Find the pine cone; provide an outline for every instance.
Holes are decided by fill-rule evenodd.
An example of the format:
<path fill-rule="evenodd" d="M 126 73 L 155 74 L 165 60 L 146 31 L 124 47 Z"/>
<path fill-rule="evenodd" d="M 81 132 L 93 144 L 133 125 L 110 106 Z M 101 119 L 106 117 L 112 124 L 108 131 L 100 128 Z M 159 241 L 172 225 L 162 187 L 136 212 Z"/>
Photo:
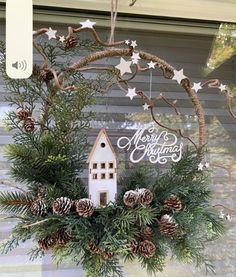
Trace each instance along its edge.
<path fill-rule="evenodd" d="M 171 195 L 169 198 L 164 201 L 164 204 L 165 208 L 170 209 L 176 211 L 180 211 L 182 208 L 182 204 L 178 196 L 174 195 Z"/>
<path fill-rule="evenodd" d="M 98 241 L 97 243 L 95 243 L 91 241 L 87 244 L 89 245 L 87 246 L 89 251 L 93 254 L 100 254 L 101 252 L 101 250 L 98 245 Z"/>
<path fill-rule="evenodd" d="M 61 215 L 69 214 L 71 210 L 73 202 L 72 200 L 66 197 L 61 197 L 54 200 L 54 201 L 52 205 L 53 211 L 54 214 Z"/>
<path fill-rule="evenodd" d="M 142 188 L 144 189 L 139 189 L 138 192 L 138 197 L 139 195 L 138 202 L 141 204 L 146 206 L 147 205 L 151 204 L 151 203 L 153 200 L 153 193 L 148 189 Z"/>
<path fill-rule="evenodd" d="M 139 244 L 137 240 L 135 239 L 133 239 L 133 240 L 129 242 L 129 247 L 131 250 L 131 251 L 134 255 L 138 255 L 139 253 Z"/>
<path fill-rule="evenodd" d="M 74 48 L 77 44 L 77 39 L 73 36 L 69 36 L 71 37 L 66 38 L 64 42 L 64 45 L 65 49 L 69 49 Z"/>
<path fill-rule="evenodd" d="M 45 202 L 43 200 L 39 199 L 33 202 L 32 203 L 30 209 L 33 215 L 38 216 L 45 216 L 47 213 L 47 206 Z"/>
<path fill-rule="evenodd" d="M 81 216 L 86 218 L 91 216 L 93 214 L 94 210 L 94 206 L 91 200 L 86 198 L 82 198 L 84 199 L 77 200 L 75 203 L 76 212 Z"/>
<path fill-rule="evenodd" d="M 104 260 L 112 260 L 114 256 L 114 253 L 105 251 L 102 253 L 102 257 L 103 255 Z"/>
<path fill-rule="evenodd" d="M 45 69 L 41 69 L 40 72 L 40 77 L 43 81 L 47 83 L 53 79 L 54 79 L 54 77 L 53 73 L 49 70 Z"/>
<path fill-rule="evenodd" d="M 37 194 L 37 198 L 40 199 L 45 198 L 47 193 L 47 187 L 43 185 L 39 185 Z"/>
<path fill-rule="evenodd" d="M 145 258 L 150 258 L 154 256 L 156 251 L 156 247 L 152 242 L 148 240 L 143 240 L 145 241 L 140 242 L 139 247 L 139 254 Z"/>
<path fill-rule="evenodd" d="M 128 191 L 124 194 L 123 199 L 124 204 L 129 207 L 132 207 L 137 203 L 138 199 L 138 193 L 136 191 L 132 190 Z"/>
<path fill-rule="evenodd" d="M 141 231 L 140 238 L 143 240 L 152 240 L 153 236 L 153 231 L 151 227 L 146 226 L 142 228 Z"/>
<path fill-rule="evenodd" d="M 71 234 L 64 228 L 63 228 L 59 230 L 56 235 L 56 243 L 62 246 L 67 244 L 72 238 Z"/>
<path fill-rule="evenodd" d="M 162 216 L 159 223 L 159 226 L 161 234 L 169 236 L 175 236 L 177 232 L 177 229 L 178 225 L 173 217 L 166 214 Z"/>
<path fill-rule="evenodd" d="M 31 117 L 27 117 L 27 118 L 24 122 L 23 126 L 25 130 L 25 131 L 29 133 L 34 131 L 35 129 L 35 122 L 33 118 Z"/>
<path fill-rule="evenodd" d="M 22 121 L 26 120 L 29 116 L 29 111 L 25 109 L 22 109 L 17 112 L 17 117 Z"/>
<path fill-rule="evenodd" d="M 44 251 L 46 251 L 52 248 L 56 245 L 56 240 L 55 236 L 48 236 L 43 239 L 40 239 L 38 242 L 39 248 Z"/>

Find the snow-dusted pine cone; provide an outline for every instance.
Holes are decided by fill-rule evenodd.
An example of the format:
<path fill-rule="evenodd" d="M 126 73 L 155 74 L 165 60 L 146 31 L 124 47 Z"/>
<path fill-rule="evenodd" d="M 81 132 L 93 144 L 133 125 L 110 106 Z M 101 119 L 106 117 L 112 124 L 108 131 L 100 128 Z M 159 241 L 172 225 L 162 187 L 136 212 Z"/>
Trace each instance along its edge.
<path fill-rule="evenodd" d="M 139 245 L 139 254 L 145 258 L 150 258 L 154 256 L 156 251 L 156 246 L 153 244 L 154 243 L 148 240 L 143 240 L 145 241 L 141 241 Z"/>
<path fill-rule="evenodd" d="M 164 204 L 165 208 L 176 211 L 180 211 L 182 208 L 182 204 L 178 196 L 174 195 L 172 195 L 164 201 Z"/>
<path fill-rule="evenodd" d="M 66 197 L 61 197 L 54 200 L 54 201 L 52 205 L 53 213 L 58 215 L 62 215 L 69 214 L 71 210 L 73 202 L 72 200 Z"/>
<path fill-rule="evenodd" d="M 153 231 L 151 227 L 147 226 L 146 226 L 141 229 L 140 238 L 143 240 L 152 240 L 153 236 Z"/>
<path fill-rule="evenodd" d="M 149 189 L 141 188 L 143 189 L 138 189 L 138 194 L 139 198 L 138 199 L 139 203 L 146 206 L 147 205 L 151 204 L 151 203 L 153 200 L 153 194 Z"/>
<path fill-rule="evenodd" d="M 108 251 L 104 251 L 102 254 L 102 255 L 105 261 L 106 260 L 112 260 L 114 256 L 114 253 Z"/>
<path fill-rule="evenodd" d="M 39 247 L 42 251 L 46 251 L 52 248 L 56 245 L 56 240 L 55 236 L 47 236 L 43 239 L 40 239 L 38 242 Z"/>
<path fill-rule="evenodd" d="M 23 125 L 24 128 L 26 132 L 30 133 L 34 131 L 35 129 L 35 122 L 33 118 L 31 117 L 27 117 L 24 122 Z"/>
<path fill-rule="evenodd" d="M 133 239 L 133 240 L 129 242 L 129 247 L 131 250 L 131 251 L 134 255 L 138 255 L 139 253 L 139 244 L 137 240 L 135 239 Z"/>
<path fill-rule="evenodd" d="M 20 109 L 22 110 L 17 111 L 17 116 L 21 121 L 25 121 L 29 116 L 29 111 L 25 109 Z"/>
<path fill-rule="evenodd" d="M 101 252 L 101 250 L 98 245 L 98 241 L 97 243 L 91 241 L 89 242 L 87 247 L 89 251 L 93 254 L 100 254 Z"/>
<path fill-rule="evenodd" d="M 138 199 L 138 195 L 137 191 L 131 190 L 129 191 L 128 191 L 124 194 L 123 199 L 124 204 L 129 207 L 132 207 L 137 203 Z"/>
<path fill-rule="evenodd" d="M 47 83 L 53 79 L 54 79 L 54 77 L 53 73 L 49 70 L 45 69 L 41 69 L 40 72 L 40 77 L 43 81 Z"/>
<path fill-rule="evenodd" d="M 69 49 L 74 48 L 77 44 L 77 39 L 73 36 L 68 37 L 66 40 L 65 38 L 64 45 L 65 49 Z"/>
<path fill-rule="evenodd" d="M 94 206 L 91 200 L 87 198 L 82 198 L 84 199 L 77 200 L 75 203 L 76 212 L 82 217 L 86 217 L 85 218 L 89 217 L 93 214 L 94 210 Z"/>
<path fill-rule="evenodd" d="M 56 243 L 62 246 L 67 244 L 67 243 L 71 241 L 72 237 L 70 233 L 64 228 L 63 228 L 59 230 L 56 235 Z"/>
<path fill-rule="evenodd" d="M 177 233 L 177 229 L 178 225 L 174 218 L 171 216 L 166 214 L 162 216 L 159 222 L 159 227 L 160 231 L 163 235 L 170 236 L 175 236 Z"/>
<path fill-rule="evenodd" d="M 43 200 L 39 199 L 34 201 L 33 201 L 30 207 L 30 211 L 31 211 L 33 215 L 38 216 L 45 216 L 47 213 L 47 206 L 45 202 Z"/>

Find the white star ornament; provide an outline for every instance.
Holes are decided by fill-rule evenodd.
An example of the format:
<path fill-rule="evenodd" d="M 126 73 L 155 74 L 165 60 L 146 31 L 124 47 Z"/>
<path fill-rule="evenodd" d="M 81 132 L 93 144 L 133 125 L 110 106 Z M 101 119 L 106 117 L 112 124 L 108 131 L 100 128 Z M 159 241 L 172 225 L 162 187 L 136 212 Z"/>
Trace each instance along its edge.
<path fill-rule="evenodd" d="M 82 25 L 81 28 L 88 28 L 92 29 L 93 27 L 94 24 L 95 26 L 96 22 L 91 22 L 88 18 L 86 21 L 82 22 L 79 23 Z"/>
<path fill-rule="evenodd" d="M 133 89 L 129 88 L 128 89 L 128 93 L 125 95 L 128 97 L 132 100 L 137 94 L 136 93 L 136 88 L 131 88 Z"/>
<path fill-rule="evenodd" d="M 180 84 L 182 80 L 186 78 L 186 77 L 183 73 L 183 69 L 179 70 L 178 72 L 178 70 L 174 70 L 174 77 L 173 75 L 172 80 L 175 80 Z"/>
<path fill-rule="evenodd" d="M 120 63 L 114 67 L 120 70 L 120 74 L 121 76 L 125 74 L 126 73 L 132 73 L 130 66 L 131 66 L 132 62 L 133 61 L 127 61 L 122 58 L 120 59 Z"/>

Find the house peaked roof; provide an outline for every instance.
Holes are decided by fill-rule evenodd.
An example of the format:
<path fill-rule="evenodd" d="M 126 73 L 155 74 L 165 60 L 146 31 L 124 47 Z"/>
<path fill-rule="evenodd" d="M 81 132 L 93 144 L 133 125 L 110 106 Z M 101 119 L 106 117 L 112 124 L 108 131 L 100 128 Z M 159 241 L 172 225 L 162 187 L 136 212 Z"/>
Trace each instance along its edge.
<path fill-rule="evenodd" d="M 115 156 L 116 158 L 116 154 L 114 149 L 109 138 L 105 129 L 103 127 L 99 132 L 94 144 L 87 159 L 87 163 L 89 163 L 91 160 L 93 156 L 93 154 L 99 142 L 101 136 L 104 135 L 107 141 L 110 148 Z"/>

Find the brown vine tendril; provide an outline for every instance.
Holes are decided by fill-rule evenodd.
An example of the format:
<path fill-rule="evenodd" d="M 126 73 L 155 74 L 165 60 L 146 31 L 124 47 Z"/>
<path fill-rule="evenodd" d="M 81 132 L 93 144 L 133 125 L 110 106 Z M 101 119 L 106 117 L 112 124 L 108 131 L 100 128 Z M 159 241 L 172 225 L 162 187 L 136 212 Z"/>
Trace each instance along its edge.
<path fill-rule="evenodd" d="M 104 58 L 113 57 L 120 57 L 125 56 L 130 57 L 132 54 L 134 49 L 132 47 L 124 48 L 114 48 L 114 46 L 123 45 L 126 43 L 122 41 L 108 43 L 101 40 L 94 28 L 84 28 L 80 27 L 76 29 L 68 26 L 68 34 L 67 38 L 74 34 L 87 30 L 91 31 L 97 43 L 108 48 L 94 53 L 89 54 L 78 61 L 70 65 L 67 69 L 68 72 L 80 71 L 93 70 L 91 69 L 101 70 L 100 69 L 88 66 L 90 63 Z M 181 81 L 181 85 L 187 93 L 194 107 L 195 113 L 198 117 L 199 133 L 199 147 L 203 146 L 206 141 L 206 130 L 204 114 L 201 104 L 195 92 L 191 89 L 191 85 L 190 80 L 187 78 Z M 151 61 L 155 62 L 157 66 L 162 70 L 163 76 L 167 79 L 171 79 L 174 75 L 174 68 L 165 61 L 154 55 L 141 51 L 139 51 L 139 56 L 144 60 Z M 154 121 L 159 125 L 178 134 L 182 137 L 187 139 L 197 148 L 196 144 L 188 137 L 183 134 L 182 130 L 178 129 L 173 129 L 166 126 L 160 124 L 156 119 L 153 111 L 153 107 L 151 107 L 150 110 Z M 58 77 L 54 72 L 53 74 L 55 78 L 55 88 L 58 90 L 63 90 L 74 89 L 71 87 L 63 87 L 64 73 L 60 73 Z M 136 72 L 128 79 L 124 81 L 121 77 L 119 81 L 128 85 L 128 81 L 132 80 L 139 72 L 148 70 L 146 68 L 142 68 L 138 65 L 136 68 Z M 34 32 L 35 36 L 41 35 L 46 33 L 49 29 L 43 28 Z M 48 61 L 43 53 L 37 46 L 38 53 L 43 56 L 44 62 L 44 66 Z M 169 106 L 168 99 L 163 99 Z M 59 35 L 55 37 L 59 40 Z M 106 68 L 102 68 L 102 70 L 106 70 Z"/>
<path fill-rule="evenodd" d="M 233 97 L 229 91 L 228 90 L 224 90 L 224 94 L 226 99 L 227 108 L 231 116 L 235 121 L 236 119 L 236 114 L 233 109 Z M 202 88 L 203 87 L 207 85 L 210 88 L 219 88 L 220 84 L 220 81 L 217 79 L 211 79 L 207 81 L 202 84 Z"/>
<path fill-rule="evenodd" d="M 169 101 L 162 95 L 161 95 L 157 97 L 152 101 L 147 97 L 143 91 L 138 91 L 137 93 L 142 99 L 142 100 L 146 99 L 148 101 L 149 105 L 149 109 L 151 113 L 152 118 L 157 125 L 170 131 L 174 132 L 184 138 L 188 140 L 193 144 L 196 149 L 198 149 L 198 147 L 197 146 L 189 136 L 184 135 L 182 130 L 178 128 L 172 128 L 165 125 L 158 121 L 155 115 L 154 111 L 155 103 L 156 105 L 157 101 L 162 100 L 164 101 L 175 110 L 176 115 L 181 115 L 181 114 L 178 110 L 175 103 Z M 144 102 L 143 103 L 144 105 Z"/>

